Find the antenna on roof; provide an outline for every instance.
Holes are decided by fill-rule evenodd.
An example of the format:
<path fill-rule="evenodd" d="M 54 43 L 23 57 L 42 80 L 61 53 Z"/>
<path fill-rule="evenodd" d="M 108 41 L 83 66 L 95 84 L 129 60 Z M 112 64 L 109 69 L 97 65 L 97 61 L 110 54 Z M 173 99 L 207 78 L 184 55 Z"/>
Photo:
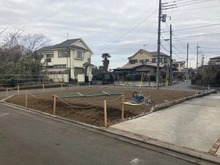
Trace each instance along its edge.
<path fill-rule="evenodd" d="M 145 51 L 145 46 L 148 44 L 144 44 L 143 46 Z"/>
<path fill-rule="evenodd" d="M 67 34 L 67 41 L 68 39 L 68 32 Z"/>

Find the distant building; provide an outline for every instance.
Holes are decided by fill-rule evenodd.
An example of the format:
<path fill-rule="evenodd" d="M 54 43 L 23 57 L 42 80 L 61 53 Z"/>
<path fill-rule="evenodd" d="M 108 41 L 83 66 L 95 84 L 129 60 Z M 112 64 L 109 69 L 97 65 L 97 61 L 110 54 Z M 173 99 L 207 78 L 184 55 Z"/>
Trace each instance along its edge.
<path fill-rule="evenodd" d="M 211 58 L 210 59 L 209 64 L 212 65 L 220 65 L 220 56 L 215 57 Z"/>
<path fill-rule="evenodd" d="M 55 82 L 69 82 L 69 79 L 76 79 L 79 81 L 77 82 L 91 81 L 92 79 L 92 69 L 93 65 L 91 63 L 91 59 L 93 52 L 81 38 L 76 38 L 78 39 L 70 39 L 63 42 L 59 44 L 57 44 L 53 46 L 49 46 L 43 47 L 37 51 L 38 54 L 42 54 L 44 57 L 41 62 L 44 64 L 45 68 L 48 73 L 49 78 Z"/>
<path fill-rule="evenodd" d="M 185 62 L 187 61 L 175 61 L 175 59 L 172 63 L 173 67 L 173 70 L 177 71 L 181 71 L 185 70 Z"/>
<path fill-rule="evenodd" d="M 143 49 L 141 49 L 138 51 L 133 55 L 129 57 L 128 56 L 128 60 L 127 64 L 126 64 L 120 68 L 112 69 L 115 71 L 125 72 L 125 71 L 130 73 L 131 74 L 143 73 L 144 72 L 149 75 L 156 75 L 157 67 L 157 52 L 149 52 Z M 161 52 L 160 55 L 159 62 L 159 66 L 160 70 L 165 72 L 168 70 L 170 63 L 170 57 L 167 55 Z"/>

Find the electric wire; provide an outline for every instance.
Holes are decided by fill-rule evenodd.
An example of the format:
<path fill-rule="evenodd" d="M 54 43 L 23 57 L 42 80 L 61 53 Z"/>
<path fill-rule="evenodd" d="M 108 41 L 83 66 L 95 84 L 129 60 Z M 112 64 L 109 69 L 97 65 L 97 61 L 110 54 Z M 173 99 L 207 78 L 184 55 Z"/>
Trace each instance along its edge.
<path fill-rule="evenodd" d="M 156 10 L 145 19 L 138 24 L 130 30 L 114 41 L 110 44 L 103 48 L 98 51 L 98 53 L 107 48 L 114 44 L 120 40 L 124 37 L 126 36 L 138 27 L 142 24 L 147 20 L 159 10 Z"/>

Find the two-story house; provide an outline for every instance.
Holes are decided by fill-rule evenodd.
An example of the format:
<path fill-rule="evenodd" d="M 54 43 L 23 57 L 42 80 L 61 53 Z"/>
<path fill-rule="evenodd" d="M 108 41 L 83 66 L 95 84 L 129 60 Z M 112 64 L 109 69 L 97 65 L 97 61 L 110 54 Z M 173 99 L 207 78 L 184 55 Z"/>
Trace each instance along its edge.
<path fill-rule="evenodd" d="M 69 79 L 76 79 L 79 81 L 77 82 L 91 81 L 92 79 L 92 69 L 93 65 L 91 63 L 91 57 L 93 53 L 92 51 L 87 45 L 81 38 L 76 38 L 78 39 L 69 39 L 59 44 L 57 44 L 53 46 L 49 46 L 43 47 L 37 51 L 38 53 L 43 55 L 42 63 L 44 63 L 45 68 L 48 73 L 49 78 L 53 80 L 55 82 L 69 82 Z"/>
<path fill-rule="evenodd" d="M 211 58 L 210 59 L 209 64 L 212 65 L 220 65 L 220 56 L 215 57 Z"/>
<path fill-rule="evenodd" d="M 128 58 L 128 63 L 121 67 L 122 68 L 117 68 L 113 70 L 115 71 L 119 71 L 123 72 L 125 71 L 130 73 L 131 74 L 136 74 L 142 72 L 144 72 L 149 75 L 156 75 L 157 65 L 157 52 L 149 52 L 143 49 L 141 49 L 138 51 L 133 55 L 129 57 Z M 167 55 L 161 52 L 160 55 L 159 60 L 159 69 L 162 71 L 167 72 L 169 68 L 170 62 L 170 57 Z"/>

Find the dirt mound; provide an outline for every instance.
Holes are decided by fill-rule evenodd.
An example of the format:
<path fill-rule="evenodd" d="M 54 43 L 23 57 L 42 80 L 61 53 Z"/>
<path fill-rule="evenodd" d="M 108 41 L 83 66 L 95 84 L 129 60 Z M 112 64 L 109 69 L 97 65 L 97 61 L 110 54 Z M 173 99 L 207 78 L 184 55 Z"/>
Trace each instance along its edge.
<path fill-rule="evenodd" d="M 97 126 L 103 126 L 104 121 L 103 100 L 107 100 L 107 108 L 108 126 L 121 122 L 121 106 L 122 98 L 118 95 L 113 96 L 109 96 L 87 97 L 69 98 L 65 98 L 57 99 L 56 110 L 56 115 L 60 116 L 81 122 Z M 123 88 L 109 87 L 101 88 L 88 87 L 84 88 L 78 88 L 73 90 L 63 91 L 59 91 L 40 93 L 34 94 L 34 96 L 28 93 L 28 107 L 37 110 L 53 114 L 53 95 L 66 94 L 71 94 L 79 92 L 82 94 L 97 93 L 101 91 L 110 92 L 123 92 L 125 95 L 125 101 L 130 100 L 132 95 L 135 90 L 131 88 Z M 145 97 L 150 97 L 153 103 L 148 105 L 132 106 L 125 105 L 125 118 L 129 118 L 150 111 L 151 107 L 163 103 L 165 99 L 171 101 L 193 95 L 193 92 L 173 91 L 164 90 L 142 89 L 142 92 Z M 7 102 L 20 105 L 25 107 L 25 95 L 20 95 L 8 99 Z"/>

